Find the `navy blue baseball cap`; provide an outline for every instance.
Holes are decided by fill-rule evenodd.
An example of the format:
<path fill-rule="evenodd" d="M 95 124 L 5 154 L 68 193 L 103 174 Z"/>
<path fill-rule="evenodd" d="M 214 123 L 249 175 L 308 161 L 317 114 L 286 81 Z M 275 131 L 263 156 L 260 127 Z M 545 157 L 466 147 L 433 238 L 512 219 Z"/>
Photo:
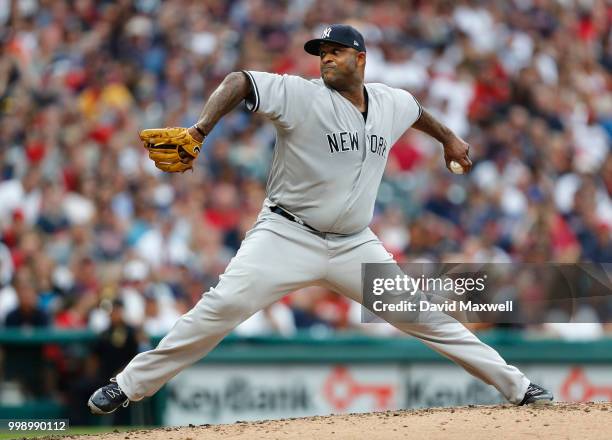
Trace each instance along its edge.
<path fill-rule="evenodd" d="M 310 40 L 305 43 L 304 50 L 311 55 L 319 56 L 320 46 L 321 43 L 326 42 L 336 43 L 347 47 L 351 47 L 360 52 L 364 52 L 366 51 L 364 39 L 361 33 L 351 26 L 339 24 L 334 24 L 324 29 L 320 38 Z"/>

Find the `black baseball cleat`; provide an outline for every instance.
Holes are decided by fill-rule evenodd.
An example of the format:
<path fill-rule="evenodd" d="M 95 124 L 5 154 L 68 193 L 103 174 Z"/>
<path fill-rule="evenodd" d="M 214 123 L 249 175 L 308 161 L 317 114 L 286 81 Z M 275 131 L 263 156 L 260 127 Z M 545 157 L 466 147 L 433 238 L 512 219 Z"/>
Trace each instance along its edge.
<path fill-rule="evenodd" d="M 551 392 L 536 384 L 530 383 L 524 397 L 519 406 L 533 404 L 548 404 L 552 403 L 554 397 Z"/>
<path fill-rule="evenodd" d="M 101 415 L 113 413 L 119 406 L 127 407 L 129 403 L 129 399 L 121 389 L 114 378 L 111 378 L 109 384 L 100 388 L 94 392 L 88 401 L 88 406 L 92 414 Z"/>

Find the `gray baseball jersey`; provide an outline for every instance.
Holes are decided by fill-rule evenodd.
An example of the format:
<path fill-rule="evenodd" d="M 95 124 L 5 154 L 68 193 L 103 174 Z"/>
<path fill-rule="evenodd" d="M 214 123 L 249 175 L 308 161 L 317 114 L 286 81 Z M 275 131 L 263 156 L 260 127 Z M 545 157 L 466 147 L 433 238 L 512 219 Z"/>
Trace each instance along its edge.
<path fill-rule="evenodd" d="M 353 234 L 366 228 L 372 219 L 375 200 L 391 147 L 399 138 L 420 116 L 421 108 L 415 98 L 408 92 L 376 83 L 366 84 L 368 99 L 368 111 L 366 120 L 357 108 L 337 91 L 326 86 L 322 79 L 308 80 L 296 76 L 244 71 L 251 81 L 255 97 L 246 103 L 248 109 L 266 116 L 276 125 L 277 137 L 273 159 L 267 185 L 267 203 L 280 205 L 319 231 L 341 234 Z"/>

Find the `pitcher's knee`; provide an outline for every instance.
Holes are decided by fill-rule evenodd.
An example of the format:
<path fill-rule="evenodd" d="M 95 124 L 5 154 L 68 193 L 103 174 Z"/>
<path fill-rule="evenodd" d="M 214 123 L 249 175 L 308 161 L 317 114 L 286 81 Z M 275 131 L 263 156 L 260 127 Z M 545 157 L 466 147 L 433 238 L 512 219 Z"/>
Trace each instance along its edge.
<path fill-rule="evenodd" d="M 212 319 L 216 319 L 224 321 L 228 323 L 235 321 L 240 322 L 245 319 L 253 313 L 251 301 L 249 301 L 242 294 L 223 294 L 213 287 L 208 292 L 204 294 L 202 298 L 196 306 L 198 312 Z"/>

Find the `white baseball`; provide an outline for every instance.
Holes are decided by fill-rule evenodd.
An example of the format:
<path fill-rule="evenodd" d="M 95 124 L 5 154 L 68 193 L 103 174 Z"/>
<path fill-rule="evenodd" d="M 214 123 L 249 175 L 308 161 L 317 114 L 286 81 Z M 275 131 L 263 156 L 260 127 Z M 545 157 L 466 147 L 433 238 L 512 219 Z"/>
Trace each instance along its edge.
<path fill-rule="evenodd" d="M 451 171 L 455 174 L 464 174 L 464 169 L 462 165 L 455 161 L 451 161 L 449 165 Z"/>

